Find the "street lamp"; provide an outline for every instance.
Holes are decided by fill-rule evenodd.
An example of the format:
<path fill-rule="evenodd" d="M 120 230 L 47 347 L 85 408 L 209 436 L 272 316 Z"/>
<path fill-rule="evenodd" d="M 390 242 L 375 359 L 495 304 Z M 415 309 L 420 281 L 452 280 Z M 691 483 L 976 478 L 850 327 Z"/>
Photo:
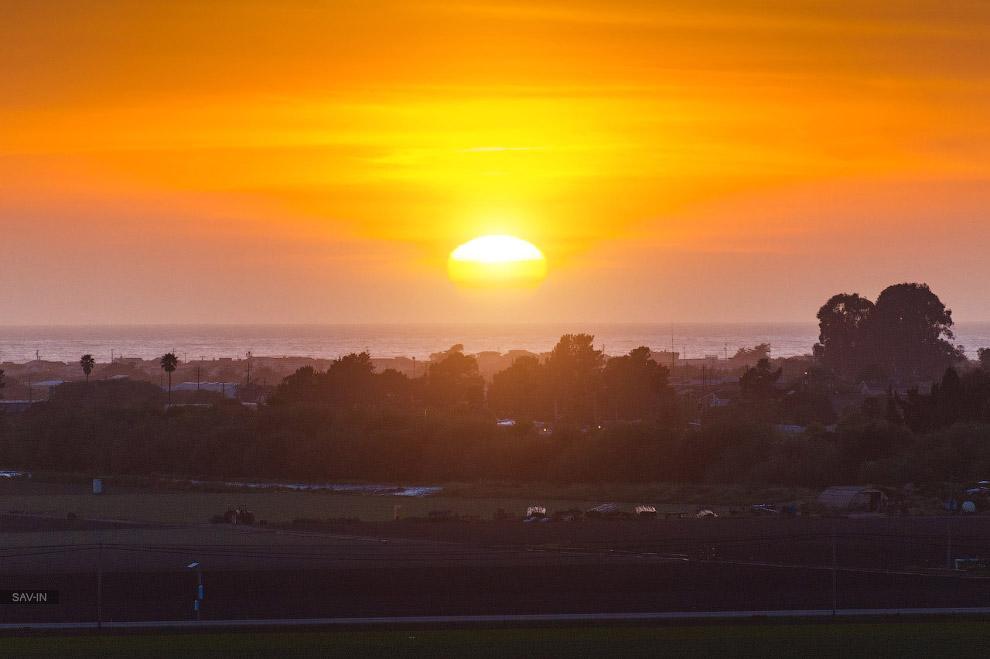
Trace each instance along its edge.
<path fill-rule="evenodd" d="M 195 562 L 188 565 L 187 568 L 196 568 L 197 578 L 197 596 L 194 602 L 194 608 L 197 620 L 201 620 L 201 602 L 203 599 L 203 591 L 201 567 L 199 562 Z"/>

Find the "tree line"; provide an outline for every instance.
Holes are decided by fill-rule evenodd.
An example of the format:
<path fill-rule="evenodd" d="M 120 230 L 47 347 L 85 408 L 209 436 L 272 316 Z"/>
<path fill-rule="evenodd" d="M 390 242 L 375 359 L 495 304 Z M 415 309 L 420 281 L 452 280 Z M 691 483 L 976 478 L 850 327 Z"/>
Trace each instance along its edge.
<path fill-rule="evenodd" d="M 674 394 L 668 368 L 656 362 L 646 346 L 608 360 L 589 334 L 564 334 L 544 360 L 522 356 L 486 384 L 473 357 L 456 347 L 436 356 L 421 377 L 412 378 L 393 370 L 376 371 L 368 353 L 350 354 L 333 361 L 326 370 L 303 367 L 280 382 L 269 402 L 255 411 L 210 392 L 195 392 L 207 407 L 162 406 L 160 387 L 129 380 L 71 382 L 58 386 L 49 400 L 35 404 L 19 415 L 0 415 L 0 465 L 26 469 L 119 474 L 164 474 L 226 478 L 443 482 L 485 479 L 556 482 L 659 481 L 801 485 L 812 487 L 854 482 L 903 483 L 990 478 L 990 354 L 981 350 L 978 363 L 967 362 L 950 343 L 951 314 L 926 285 L 904 284 L 887 288 L 874 304 L 856 295 L 834 295 L 819 312 L 821 334 L 813 362 L 768 358 L 765 346 L 746 352 L 759 361 L 739 371 L 738 393 L 723 407 Z M 839 410 L 835 402 L 854 393 L 864 372 L 881 390 Z M 902 385 L 942 368 L 930 389 Z M 892 326 L 915 338 L 913 343 L 888 340 Z M 178 362 L 167 354 L 160 363 L 166 372 Z"/>

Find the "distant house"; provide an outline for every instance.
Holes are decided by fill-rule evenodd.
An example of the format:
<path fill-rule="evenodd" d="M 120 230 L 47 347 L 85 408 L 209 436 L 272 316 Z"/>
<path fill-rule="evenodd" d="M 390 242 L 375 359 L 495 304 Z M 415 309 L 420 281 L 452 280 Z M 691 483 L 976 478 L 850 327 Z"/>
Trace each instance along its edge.
<path fill-rule="evenodd" d="M 650 357 L 655 360 L 658 364 L 667 368 L 672 373 L 676 372 L 679 362 L 680 353 L 664 350 L 651 350 Z"/>
<path fill-rule="evenodd" d="M 862 381 L 858 388 L 858 393 L 862 396 L 878 396 L 886 394 L 889 388 L 881 384 L 870 382 Z"/>
<path fill-rule="evenodd" d="M 223 394 L 227 398 L 237 398 L 238 383 L 228 382 L 184 382 L 172 387 L 172 391 L 195 391 L 199 390 L 215 392 Z"/>
<path fill-rule="evenodd" d="M 702 397 L 699 401 L 699 407 L 720 407 L 727 406 L 731 401 L 726 397 L 724 398 L 720 396 L 720 392 L 712 392 Z"/>
<path fill-rule="evenodd" d="M 65 380 L 48 380 L 44 381 L 36 382 L 32 385 L 41 388 L 39 387 L 44 387 L 53 388 L 65 383 Z"/>
<path fill-rule="evenodd" d="M 886 495 L 879 490 L 861 486 L 833 486 L 822 492 L 817 499 L 819 503 L 832 510 L 848 512 L 881 512 L 885 507 Z"/>
<path fill-rule="evenodd" d="M 0 400 L 0 408 L 4 413 L 13 414 L 20 414 L 27 410 L 28 407 L 38 401 L 24 400 Z"/>

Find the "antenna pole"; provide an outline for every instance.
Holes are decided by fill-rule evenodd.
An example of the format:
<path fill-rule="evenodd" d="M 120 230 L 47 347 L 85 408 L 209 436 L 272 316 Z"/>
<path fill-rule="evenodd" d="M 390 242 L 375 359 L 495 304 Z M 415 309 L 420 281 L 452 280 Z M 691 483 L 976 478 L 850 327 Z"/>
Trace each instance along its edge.
<path fill-rule="evenodd" d="M 835 523 L 833 523 L 832 530 L 832 614 L 834 618 L 837 613 L 837 580 L 836 537 L 836 528 Z"/>

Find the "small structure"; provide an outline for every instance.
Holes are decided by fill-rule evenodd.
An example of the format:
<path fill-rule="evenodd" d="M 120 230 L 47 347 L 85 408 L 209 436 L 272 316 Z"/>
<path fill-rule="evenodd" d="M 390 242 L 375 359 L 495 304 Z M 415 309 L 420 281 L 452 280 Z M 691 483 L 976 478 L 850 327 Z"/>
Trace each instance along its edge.
<path fill-rule="evenodd" d="M 55 380 L 50 380 L 35 382 L 32 386 L 41 387 L 46 387 L 51 388 L 56 387 L 67 382 L 64 380 L 59 379 Z"/>
<path fill-rule="evenodd" d="M 635 513 L 637 517 L 645 519 L 657 519 L 657 511 L 655 506 L 642 504 L 635 507 Z"/>
<path fill-rule="evenodd" d="M 242 505 L 237 506 L 236 508 L 230 505 L 224 514 L 216 517 L 215 521 L 231 524 L 253 524 L 255 520 L 255 514 L 247 510 L 246 506 Z"/>
<path fill-rule="evenodd" d="M 14 414 L 20 414 L 24 412 L 33 404 L 38 401 L 28 400 L 5 400 L 0 402 L 0 409 L 3 413 Z"/>
<path fill-rule="evenodd" d="M 730 401 L 728 397 L 726 397 L 719 392 L 712 392 L 702 397 L 699 401 L 699 406 L 705 408 L 723 407 L 729 405 Z"/>
<path fill-rule="evenodd" d="M 819 495 L 818 502 L 827 508 L 840 511 L 851 512 L 880 513 L 885 507 L 887 498 L 885 494 L 879 490 L 862 486 L 834 486 L 828 488 Z"/>

